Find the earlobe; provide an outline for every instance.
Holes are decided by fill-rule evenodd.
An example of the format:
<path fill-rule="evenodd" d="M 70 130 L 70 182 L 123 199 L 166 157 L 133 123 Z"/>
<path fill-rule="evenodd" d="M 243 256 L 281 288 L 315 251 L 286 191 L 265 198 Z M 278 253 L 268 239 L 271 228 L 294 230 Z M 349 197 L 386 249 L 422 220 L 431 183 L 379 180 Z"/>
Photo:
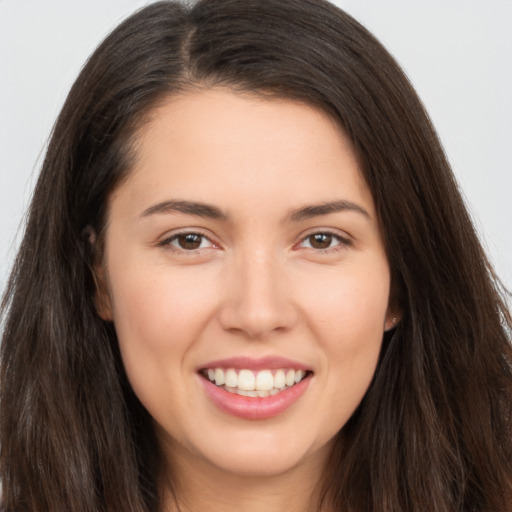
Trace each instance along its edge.
<path fill-rule="evenodd" d="M 87 226 L 83 231 L 82 235 L 89 244 L 92 251 L 92 257 L 93 263 L 91 270 L 94 283 L 94 295 L 93 299 L 95 308 L 98 315 L 102 319 L 106 321 L 112 321 L 112 310 L 105 269 L 103 263 L 103 251 L 96 232 L 91 226 Z"/>
<path fill-rule="evenodd" d="M 94 276 L 95 288 L 94 303 L 97 313 L 103 321 L 112 321 L 112 311 L 111 302 L 104 270 L 102 266 L 98 265 L 94 270 Z"/>
<path fill-rule="evenodd" d="M 386 317 L 384 325 L 384 331 L 389 331 L 396 328 L 402 319 L 402 311 L 397 307 L 392 307 L 394 308 L 389 308 Z"/>
<path fill-rule="evenodd" d="M 393 279 L 391 284 L 390 291 L 384 325 L 384 331 L 386 332 L 395 329 L 402 320 L 403 312 L 402 302 L 400 297 L 403 295 L 400 292 L 401 287 L 399 285 L 397 280 Z"/>
<path fill-rule="evenodd" d="M 399 316 L 395 314 L 391 315 L 389 315 L 386 319 L 384 327 L 385 332 L 395 328 L 398 324 L 400 320 Z"/>

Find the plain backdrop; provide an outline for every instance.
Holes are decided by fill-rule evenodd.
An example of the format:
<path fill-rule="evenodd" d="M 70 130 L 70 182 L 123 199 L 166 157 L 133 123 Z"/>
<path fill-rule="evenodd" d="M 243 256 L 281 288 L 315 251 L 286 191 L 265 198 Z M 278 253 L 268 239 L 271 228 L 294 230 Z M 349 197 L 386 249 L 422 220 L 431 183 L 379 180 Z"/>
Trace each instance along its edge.
<path fill-rule="evenodd" d="M 512 290 L 512 177 L 511 150 L 512 134 L 512 0 L 337 0 L 337 4 L 358 19 L 382 41 L 403 67 L 425 104 L 440 135 L 481 237 L 500 276 L 508 288 Z M 4 289 L 23 226 L 24 213 L 28 205 L 50 131 L 71 84 L 88 56 L 107 33 L 126 16 L 149 2 L 140 0 L 92 0 L 71 2 L 67 0 L 0 0 L 0 293 Z"/>

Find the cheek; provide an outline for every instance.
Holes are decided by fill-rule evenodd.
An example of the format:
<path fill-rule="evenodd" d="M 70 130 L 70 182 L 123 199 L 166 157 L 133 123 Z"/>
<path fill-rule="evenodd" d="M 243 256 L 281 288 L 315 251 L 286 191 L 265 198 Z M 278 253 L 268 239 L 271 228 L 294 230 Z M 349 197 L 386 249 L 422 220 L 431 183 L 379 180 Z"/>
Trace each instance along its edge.
<path fill-rule="evenodd" d="M 184 377 L 189 367 L 187 356 L 193 350 L 200 333 L 212 310 L 211 298 L 214 294 L 190 279 L 189 273 L 170 272 L 168 267 L 154 267 L 131 265 L 129 272 L 124 272 L 121 266 L 113 267 L 117 270 L 110 274 L 110 290 L 113 301 L 113 318 L 124 368 L 134 392 L 155 419 L 165 418 L 169 410 L 179 411 L 183 404 L 179 397 L 186 396 L 185 381 Z"/>
<path fill-rule="evenodd" d="M 345 268 L 334 268 L 329 272 L 323 271 L 312 275 L 311 279 L 304 283 L 303 291 L 297 291 L 302 295 L 302 304 L 307 304 L 306 313 L 312 327 L 321 330 L 325 336 L 333 342 L 333 348 L 343 346 L 342 340 L 358 342 L 364 344 L 365 339 L 369 341 L 374 338 L 381 340 L 388 306 L 390 283 L 389 271 L 385 260 L 370 261 L 365 265 L 355 265 Z"/>
<path fill-rule="evenodd" d="M 165 266 L 152 267 L 131 265 L 130 273 L 117 272 L 110 276 L 110 288 L 113 301 L 113 314 L 117 332 L 121 343 L 128 340 L 152 350 L 177 348 L 182 339 L 185 344 L 194 334 L 194 327 L 199 327 L 207 317 L 211 309 L 213 290 L 201 285 L 200 276 L 192 276 L 190 271 L 171 271 Z"/>
<path fill-rule="evenodd" d="M 362 269 L 352 268 L 350 272 L 345 272 L 323 278 L 317 277 L 317 292 L 313 295 L 307 315 L 309 326 L 318 341 L 318 349 L 324 371 L 320 372 L 321 384 L 329 392 L 324 394 L 324 410 L 329 412 L 330 422 L 334 432 L 346 423 L 364 396 L 373 378 L 381 348 L 389 295 L 389 273 L 385 264 L 378 262 Z"/>

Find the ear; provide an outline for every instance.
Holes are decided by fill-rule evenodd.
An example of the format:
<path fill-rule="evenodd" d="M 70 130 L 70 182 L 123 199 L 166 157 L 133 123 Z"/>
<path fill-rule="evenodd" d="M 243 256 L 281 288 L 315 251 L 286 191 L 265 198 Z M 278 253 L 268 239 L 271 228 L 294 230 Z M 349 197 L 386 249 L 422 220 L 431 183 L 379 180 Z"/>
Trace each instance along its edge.
<path fill-rule="evenodd" d="M 401 306 L 399 304 L 394 292 L 389 299 L 388 307 L 386 313 L 384 325 L 384 331 L 389 331 L 397 327 L 401 320 L 403 315 L 403 311 Z"/>
<path fill-rule="evenodd" d="M 113 317 L 112 312 L 112 304 L 110 296 L 107 275 L 103 255 L 103 245 L 100 240 L 95 231 L 91 226 L 87 226 L 83 232 L 84 237 L 90 245 L 92 252 L 92 257 L 93 263 L 91 269 L 95 289 L 94 294 L 94 303 L 97 314 L 105 321 L 112 321 Z"/>
<path fill-rule="evenodd" d="M 384 331 L 389 331 L 394 328 L 398 325 L 400 321 L 402 316 L 401 313 L 393 312 L 395 311 L 388 310 L 385 321 L 384 326 Z"/>
<path fill-rule="evenodd" d="M 390 331 L 396 328 L 402 319 L 403 315 L 403 303 L 401 299 L 402 295 L 401 290 L 402 288 L 399 284 L 399 279 L 392 279 L 391 282 L 387 309 L 384 324 L 384 331 Z"/>
<path fill-rule="evenodd" d="M 100 263 L 94 266 L 93 274 L 95 286 L 94 304 L 98 315 L 105 321 L 113 321 L 112 308 L 112 302 L 110 297 L 108 283 L 104 266 Z"/>

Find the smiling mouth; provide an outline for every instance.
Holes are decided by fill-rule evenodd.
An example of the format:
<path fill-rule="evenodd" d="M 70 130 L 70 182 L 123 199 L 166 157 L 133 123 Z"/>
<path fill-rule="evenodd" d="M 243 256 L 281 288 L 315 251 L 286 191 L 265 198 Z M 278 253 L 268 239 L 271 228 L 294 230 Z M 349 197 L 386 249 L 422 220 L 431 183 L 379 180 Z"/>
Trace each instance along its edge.
<path fill-rule="evenodd" d="M 286 368 L 278 369 L 274 370 L 266 369 L 258 371 L 253 371 L 248 369 L 220 368 L 205 368 L 200 371 L 200 375 L 218 387 L 222 388 L 227 391 L 242 396 L 263 398 L 277 394 L 296 385 L 312 373 L 311 371 L 297 370 Z"/>

